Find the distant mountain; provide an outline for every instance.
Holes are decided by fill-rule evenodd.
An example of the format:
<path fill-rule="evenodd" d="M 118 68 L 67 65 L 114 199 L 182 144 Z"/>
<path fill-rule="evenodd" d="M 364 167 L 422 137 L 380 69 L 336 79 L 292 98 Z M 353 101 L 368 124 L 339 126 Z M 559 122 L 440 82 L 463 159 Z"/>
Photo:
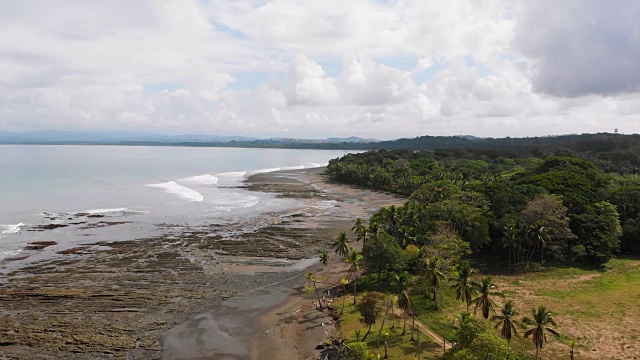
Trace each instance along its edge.
<path fill-rule="evenodd" d="M 33 131 L 20 133 L 14 132 L 0 132 L 0 143 L 21 143 L 25 144 L 32 143 L 107 143 L 130 142 L 165 142 L 169 143 L 186 142 L 215 142 L 224 143 L 232 141 L 252 141 L 259 140 L 258 138 L 237 136 L 223 136 L 191 134 L 179 135 L 165 135 L 142 132 L 104 131 Z"/>
<path fill-rule="evenodd" d="M 325 139 L 325 142 L 334 143 L 373 143 L 380 142 L 380 140 L 369 138 L 363 138 L 352 136 L 351 137 L 343 138 L 329 138 Z"/>
<path fill-rule="evenodd" d="M 225 144 L 248 146 L 254 145 L 261 146 L 272 144 L 279 147 L 285 144 L 355 144 L 374 143 L 380 141 L 375 139 L 368 139 L 357 137 L 318 139 L 306 139 L 284 138 L 261 139 L 253 137 L 233 136 L 224 136 L 193 134 L 173 135 L 166 135 L 142 132 L 108 131 L 33 131 L 31 132 L 0 132 L 0 143 L 9 144 L 102 144 L 167 145 L 186 145 L 193 144 L 199 146 L 219 146 Z"/>

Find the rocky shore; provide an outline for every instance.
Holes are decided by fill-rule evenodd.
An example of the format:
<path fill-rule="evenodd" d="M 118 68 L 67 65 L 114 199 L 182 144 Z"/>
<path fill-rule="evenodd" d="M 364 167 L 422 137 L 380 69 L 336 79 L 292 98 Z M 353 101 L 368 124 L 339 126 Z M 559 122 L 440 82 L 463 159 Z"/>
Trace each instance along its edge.
<path fill-rule="evenodd" d="M 289 359 L 304 358 L 312 354 L 316 339 L 324 333 L 325 329 L 302 331 L 301 321 L 313 323 L 302 289 L 304 271 L 318 251 L 327 248 L 337 233 L 350 228 L 354 217 L 365 217 L 380 207 L 402 202 L 393 196 L 330 183 L 322 175 L 322 168 L 254 175 L 244 185 L 251 190 L 273 192 L 300 200 L 300 206 L 281 213 L 264 214 L 249 221 L 221 226 L 203 226 L 195 228 L 167 225 L 168 235 L 133 241 L 88 243 L 58 252 L 56 257 L 19 267 L 20 258 L 7 260 L 15 262 L 0 282 L 0 359 L 249 359 L 270 358 L 268 352 L 286 345 L 291 352 Z M 37 252 L 56 243 L 56 239 L 47 242 L 29 244 L 29 252 Z M 221 341 L 215 336 L 226 336 L 240 344 L 236 351 L 227 351 L 232 342 Z M 209 336 L 203 338 L 189 329 L 199 329 Z M 242 326 L 253 326 L 251 331 L 239 331 Z M 263 332 L 273 328 L 270 338 Z"/>

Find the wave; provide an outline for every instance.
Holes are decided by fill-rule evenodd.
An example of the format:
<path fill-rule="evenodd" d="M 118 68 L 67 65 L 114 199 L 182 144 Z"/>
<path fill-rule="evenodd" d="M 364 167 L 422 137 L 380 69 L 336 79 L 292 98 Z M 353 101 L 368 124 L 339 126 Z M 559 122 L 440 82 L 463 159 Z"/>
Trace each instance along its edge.
<path fill-rule="evenodd" d="M 178 180 L 179 182 L 184 183 L 195 185 L 215 185 L 217 184 L 219 179 L 216 176 L 208 174 L 203 174 L 205 175 L 200 175 L 186 178 Z"/>
<path fill-rule="evenodd" d="M 220 177 L 241 178 L 245 176 L 247 172 L 245 171 L 241 171 L 239 172 L 227 172 L 216 174 Z"/>
<path fill-rule="evenodd" d="M 92 209 L 84 211 L 79 212 L 77 213 L 94 214 L 103 214 L 117 212 L 125 212 L 129 209 L 127 208 L 107 208 L 103 209 Z"/>
<path fill-rule="evenodd" d="M 24 223 L 21 223 L 17 224 L 0 225 L 0 229 L 1 229 L 0 233 L 5 234 L 11 234 L 16 233 L 20 231 L 21 227 L 25 225 Z"/>
<path fill-rule="evenodd" d="M 159 188 L 163 189 L 167 193 L 174 195 L 180 198 L 188 201 L 197 202 L 201 202 L 204 198 L 202 194 L 195 190 L 178 184 L 172 181 L 162 182 L 164 183 L 153 184 L 149 184 L 145 186 Z"/>
<path fill-rule="evenodd" d="M 7 258 L 13 257 L 21 253 L 22 251 L 22 249 L 17 249 L 19 250 L 0 250 L 0 260 L 3 260 Z"/>

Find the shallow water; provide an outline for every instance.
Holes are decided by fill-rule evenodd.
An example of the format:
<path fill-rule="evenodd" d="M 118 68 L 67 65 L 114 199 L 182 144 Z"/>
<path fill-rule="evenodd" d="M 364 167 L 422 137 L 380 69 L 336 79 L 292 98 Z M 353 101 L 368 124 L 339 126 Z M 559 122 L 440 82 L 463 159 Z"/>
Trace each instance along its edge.
<path fill-rule="evenodd" d="M 82 242 L 136 239 L 161 234 L 166 228 L 163 224 L 190 226 L 236 222 L 267 212 L 282 210 L 295 205 L 295 200 L 278 198 L 272 194 L 252 192 L 239 187 L 245 178 L 253 174 L 278 170 L 297 169 L 322 166 L 330 159 L 345 155 L 345 151 L 265 149 L 160 147 L 2 145 L 0 151 L 0 259 L 18 255 L 27 242 L 52 239 L 67 246 Z M 43 230 L 36 227 L 51 224 L 63 225 L 59 228 Z"/>

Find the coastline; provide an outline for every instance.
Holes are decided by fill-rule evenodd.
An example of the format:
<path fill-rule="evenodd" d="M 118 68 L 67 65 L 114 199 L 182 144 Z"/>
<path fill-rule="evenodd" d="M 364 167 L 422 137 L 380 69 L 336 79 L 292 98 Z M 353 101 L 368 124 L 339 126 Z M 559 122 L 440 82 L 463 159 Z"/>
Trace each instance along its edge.
<path fill-rule="evenodd" d="M 206 338 L 200 352 L 183 354 L 171 347 L 171 334 L 178 333 L 181 326 L 207 323 L 202 316 L 212 316 L 219 320 L 226 314 L 237 313 L 241 316 L 228 318 L 221 334 L 241 341 L 245 349 L 225 356 L 231 359 L 248 359 L 273 358 L 266 354 L 277 352 L 280 358 L 307 358 L 324 335 L 329 322 L 311 307 L 311 298 L 304 295 L 304 271 L 319 249 L 327 249 L 337 232 L 350 229 L 354 217 L 366 217 L 379 207 L 402 202 L 392 195 L 330 183 L 321 174 L 322 168 L 257 174 L 248 179 L 244 187 L 250 190 L 277 193 L 281 196 L 300 199 L 303 205 L 282 213 L 265 214 L 256 219 L 255 227 L 186 229 L 179 236 L 171 235 L 133 241 L 101 243 L 67 254 L 63 257 L 40 262 L 12 271 L 0 284 L 0 301 L 3 309 L 0 315 L 0 352 L 8 359 L 64 358 L 71 359 L 90 359 L 117 358 L 138 359 L 223 358 L 213 339 Z M 231 322 L 250 320 L 251 331 L 242 334 Z M 262 294 L 266 300 L 261 305 L 254 294 Z M 319 265 L 311 265 L 310 271 L 322 270 Z M 283 357 L 283 348 L 292 351 Z M 256 306 L 251 312 L 248 303 Z M 229 342 L 220 345 L 227 348 Z"/>

